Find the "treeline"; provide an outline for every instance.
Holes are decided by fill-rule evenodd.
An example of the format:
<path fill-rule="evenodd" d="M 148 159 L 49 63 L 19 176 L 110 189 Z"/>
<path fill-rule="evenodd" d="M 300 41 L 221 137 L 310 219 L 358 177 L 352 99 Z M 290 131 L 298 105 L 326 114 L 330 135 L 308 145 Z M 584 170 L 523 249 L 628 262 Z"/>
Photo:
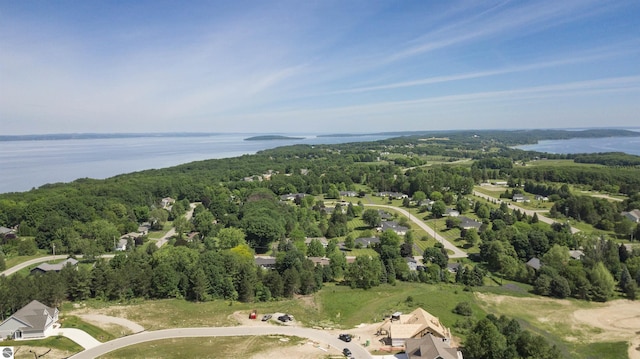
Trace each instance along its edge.
<path fill-rule="evenodd" d="M 527 330 L 523 330 L 518 322 L 514 319 L 510 319 L 504 316 L 499 317 L 489 314 L 475 324 L 465 340 L 463 349 L 464 357 L 470 359 L 493 359 L 497 358 L 526 359 L 532 358 L 541 359 L 561 359 L 563 356 L 559 349 L 554 345 L 550 345 L 544 337 L 534 334 Z"/>
<path fill-rule="evenodd" d="M 509 171 L 510 175 L 516 178 L 520 178 L 537 182 L 555 182 L 571 184 L 578 184 L 589 185 L 593 190 L 631 195 L 640 191 L 640 171 L 635 168 L 622 168 L 569 166 L 565 167 L 547 166 L 539 164 L 535 166 L 521 167 L 515 167 Z"/>
<path fill-rule="evenodd" d="M 599 164 L 607 166 L 640 166 L 640 156 L 632 155 L 620 152 L 611 152 L 607 153 L 581 154 L 573 156 L 573 160 L 578 163 L 582 163 Z"/>
<path fill-rule="evenodd" d="M 6 317 L 33 299 L 37 299 L 48 305 L 56 307 L 64 300 L 77 301 L 93 298 L 105 300 L 127 300 L 135 298 L 153 299 L 180 298 L 195 301 L 205 301 L 215 299 L 246 301 L 267 301 L 279 298 L 289 298 L 296 294 L 310 294 L 320 289 L 324 282 L 333 280 L 336 275 L 342 276 L 346 265 L 344 255 L 334 248 L 328 255 L 331 259 L 331 264 L 326 266 L 316 265 L 290 242 L 283 243 L 276 257 L 275 269 L 264 269 L 255 264 L 253 252 L 246 244 L 239 244 L 231 248 L 208 248 L 211 243 L 184 243 L 176 246 L 170 245 L 157 250 L 154 244 L 149 244 L 145 250 L 137 249 L 119 253 L 110 260 L 98 259 L 94 262 L 81 263 L 78 268 L 68 265 L 59 272 L 21 276 L 0 277 L 0 317 Z M 232 243 L 222 239 L 222 243 Z"/>

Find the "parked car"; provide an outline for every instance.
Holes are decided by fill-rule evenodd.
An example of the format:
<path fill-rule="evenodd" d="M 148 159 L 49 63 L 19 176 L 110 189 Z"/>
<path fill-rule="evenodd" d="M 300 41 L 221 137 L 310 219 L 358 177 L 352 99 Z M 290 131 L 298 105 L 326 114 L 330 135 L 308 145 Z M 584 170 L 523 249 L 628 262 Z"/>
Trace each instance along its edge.
<path fill-rule="evenodd" d="M 264 322 L 265 322 L 272 318 L 272 315 L 271 314 L 267 314 L 263 316 L 261 320 Z"/>
<path fill-rule="evenodd" d="M 352 353 L 351 352 L 348 348 L 344 348 L 343 350 L 343 354 L 347 357 L 351 357 Z"/>
<path fill-rule="evenodd" d="M 285 322 L 291 321 L 293 319 L 290 315 L 286 314 L 285 314 L 278 317 L 278 320 L 284 323 Z"/>
<path fill-rule="evenodd" d="M 349 334 L 339 334 L 339 339 L 346 342 L 350 342 L 352 340 L 352 336 Z"/>
<path fill-rule="evenodd" d="M 255 310 L 252 310 L 249 316 L 249 319 L 256 319 L 257 317 L 257 310 L 253 309 Z"/>

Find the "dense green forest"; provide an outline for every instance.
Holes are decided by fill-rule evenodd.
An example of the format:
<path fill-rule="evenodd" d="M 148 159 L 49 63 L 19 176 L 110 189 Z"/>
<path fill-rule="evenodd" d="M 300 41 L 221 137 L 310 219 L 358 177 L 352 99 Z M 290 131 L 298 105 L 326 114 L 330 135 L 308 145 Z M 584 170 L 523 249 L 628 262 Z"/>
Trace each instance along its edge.
<path fill-rule="evenodd" d="M 79 268 L 41 275 L 0 277 L 0 317 L 5 317 L 34 298 L 50 305 L 83 299 L 124 300 L 135 298 L 181 298 L 194 301 L 212 300 L 267 301 L 315 292 L 330 281 L 361 289 L 399 281 L 428 283 L 453 282 L 465 288 L 482 286 L 488 275 L 530 284 L 537 295 L 603 301 L 618 297 L 636 298 L 640 277 L 640 252 L 622 245 L 640 238 L 640 226 L 621 214 L 640 207 L 640 157 L 616 153 L 581 155 L 554 155 L 518 150 L 509 147 L 542 139 L 634 135 L 622 130 L 550 131 L 496 131 L 440 132 L 399 137 L 382 141 L 329 145 L 297 145 L 262 151 L 254 155 L 194 162 L 169 168 L 120 175 L 104 180 L 81 179 L 70 183 L 49 184 L 27 192 L 0 194 L 0 226 L 16 229 L 16 235 L 1 238 L 0 269 L 4 268 L 6 259 L 55 249 L 58 254 L 85 255 Z M 381 221 L 379 211 L 365 208 L 368 201 L 378 192 L 399 192 L 407 197 L 393 204 L 413 210 L 426 220 L 439 220 L 450 207 L 482 224 L 478 229 L 460 229 L 465 249 L 477 248 L 454 274 L 449 271 L 449 253 L 441 244 L 417 249 L 414 231 L 401 236 L 391 231 L 375 232 Z M 129 247 L 109 260 L 99 258 L 102 253 L 114 252 L 116 239 L 127 233 L 136 232 L 142 223 L 155 232 L 174 226 L 177 234 L 161 249 L 147 235 L 131 240 Z M 550 225 L 508 204 L 514 194 L 548 196 L 548 216 L 558 221 Z M 472 196 L 477 185 L 498 180 L 508 183 L 501 202 Z M 502 331 L 511 350 L 522 351 L 514 344 L 520 332 L 509 338 L 505 319 L 489 318 L 476 324 L 480 330 Z M 378 237 L 370 252 L 347 260 L 354 246 L 356 233 Z M 266 270 L 254 263 L 256 253 L 275 257 L 274 270 Z M 620 197 L 617 201 L 589 196 L 576 189 L 605 192 Z M 419 270 L 411 270 L 405 257 L 424 256 Z M 568 222 L 579 223 L 587 230 L 572 234 Z M 460 227 L 460 219 L 447 218 L 447 230 Z M 527 264 L 534 257 L 544 265 L 537 268 Z M 162 198 L 175 198 L 171 206 L 162 205 Z M 342 195 L 346 191 L 357 193 L 357 197 Z M 191 219 L 184 216 L 195 205 Z M 579 249 L 580 258 L 571 257 Z"/>

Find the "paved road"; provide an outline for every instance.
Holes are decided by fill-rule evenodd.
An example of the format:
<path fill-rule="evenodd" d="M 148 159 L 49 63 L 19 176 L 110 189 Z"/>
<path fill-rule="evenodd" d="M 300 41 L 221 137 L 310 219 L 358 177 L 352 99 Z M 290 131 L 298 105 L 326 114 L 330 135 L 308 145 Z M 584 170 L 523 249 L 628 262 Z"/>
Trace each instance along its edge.
<path fill-rule="evenodd" d="M 16 265 L 0 273 L 0 275 L 8 276 L 22 269 L 30 266 L 35 264 L 63 259 L 69 258 L 69 254 L 63 254 L 65 255 L 46 256 L 33 259 Z M 112 258 L 116 254 L 106 254 L 98 257 L 107 258 Z M 77 255 L 76 258 L 82 258 L 84 255 Z"/>
<path fill-rule="evenodd" d="M 155 241 L 158 248 L 162 247 L 164 245 L 168 242 L 170 238 L 176 234 L 175 229 L 175 227 L 172 227 L 164 236 L 156 240 Z M 190 203 L 190 209 L 185 215 L 185 217 L 188 221 L 191 220 L 193 213 L 195 208 L 199 202 L 197 203 Z"/>
<path fill-rule="evenodd" d="M 549 224 L 557 223 L 564 224 L 564 223 L 554 220 L 548 217 L 544 216 L 544 212 L 545 213 L 549 212 L 545 210 L 534 210 L 526 209 L 513 202 L 506 202 L 510 207 L 514 207 L 518 209 L 529 216 L 533 216 L 535 212 L 537 214 L 539 221 Z M 497 200 L 500 204 L 501 199 L 490 196 L 480 192 L 474 190 L 473 193 L 476 196 L 486 199 L 490 201 L 495 201 Z M 580 231 L 580 230 L 574 227 L 571 227 L 571 233 L 576 233 Z"/>
<path fill-rule="evenodd" d="M 193 328 L 181 328 L 144 332 L 116 339 L 94 347 L 70 357 L 74 359 L 90 359 L 98 357 L 112 351 L 132 345 L 150 341 L 167 339 L 193 337 L 240 336 L 284 335 L 289 336 L 295 336 L 308 338 L 319 343 L 323 346 L 329 345 L 340 352 L 346 347 L 350 349 L 354 358 L 372 358 L 371 354 L 364 348 L 353 341 L 349 343 L 342 342 L 336 336 L 321 330 L 288 326 L 238 326 L 234 327 L 215 327 Z"/>
<path fill-rule="evenodd" d="M 54 255 L 36 258 L 16 265 L 0 273 L 0 275 L 9 276 L 22 269 L 29 266 L 40 263 L 50 261 L 65 259 L 69 256 L 66 254 L 62 255 Z"/>
<path fill-rule="evenodd" d="M 467 253 L 463 251 L 450 242 L 445 238 L 439 234 L 433 229 L 427 225 L 414 215 L 403 209 L 398 207 L 387 205 L 368 204 L 364 204 L 365 206 L 372 207 L 379 207 L 392 209 L 398 211 L 402 214 L 406 216 L 421 228 L 431 235 L 437 240 L 443 244 L 446 249 L 451 251 L 454 253 L 449 255 L 449 258 L 464 258 L 468 257 Z"/>

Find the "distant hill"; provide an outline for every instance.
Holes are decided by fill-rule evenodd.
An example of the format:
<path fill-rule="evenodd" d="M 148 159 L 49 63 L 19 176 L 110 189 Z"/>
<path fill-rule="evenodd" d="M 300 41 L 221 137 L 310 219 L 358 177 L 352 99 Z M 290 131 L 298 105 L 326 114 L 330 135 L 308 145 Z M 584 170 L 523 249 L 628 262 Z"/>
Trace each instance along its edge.
<path fill-rule="evenodd" d="M 263 135 L 259 136 L 255 136 L 243 139 L 246 141 L 256 141 L 275 140 L 301 140 L 305 138 L 303 137 L 294 137 L 278 135 Z"/>

